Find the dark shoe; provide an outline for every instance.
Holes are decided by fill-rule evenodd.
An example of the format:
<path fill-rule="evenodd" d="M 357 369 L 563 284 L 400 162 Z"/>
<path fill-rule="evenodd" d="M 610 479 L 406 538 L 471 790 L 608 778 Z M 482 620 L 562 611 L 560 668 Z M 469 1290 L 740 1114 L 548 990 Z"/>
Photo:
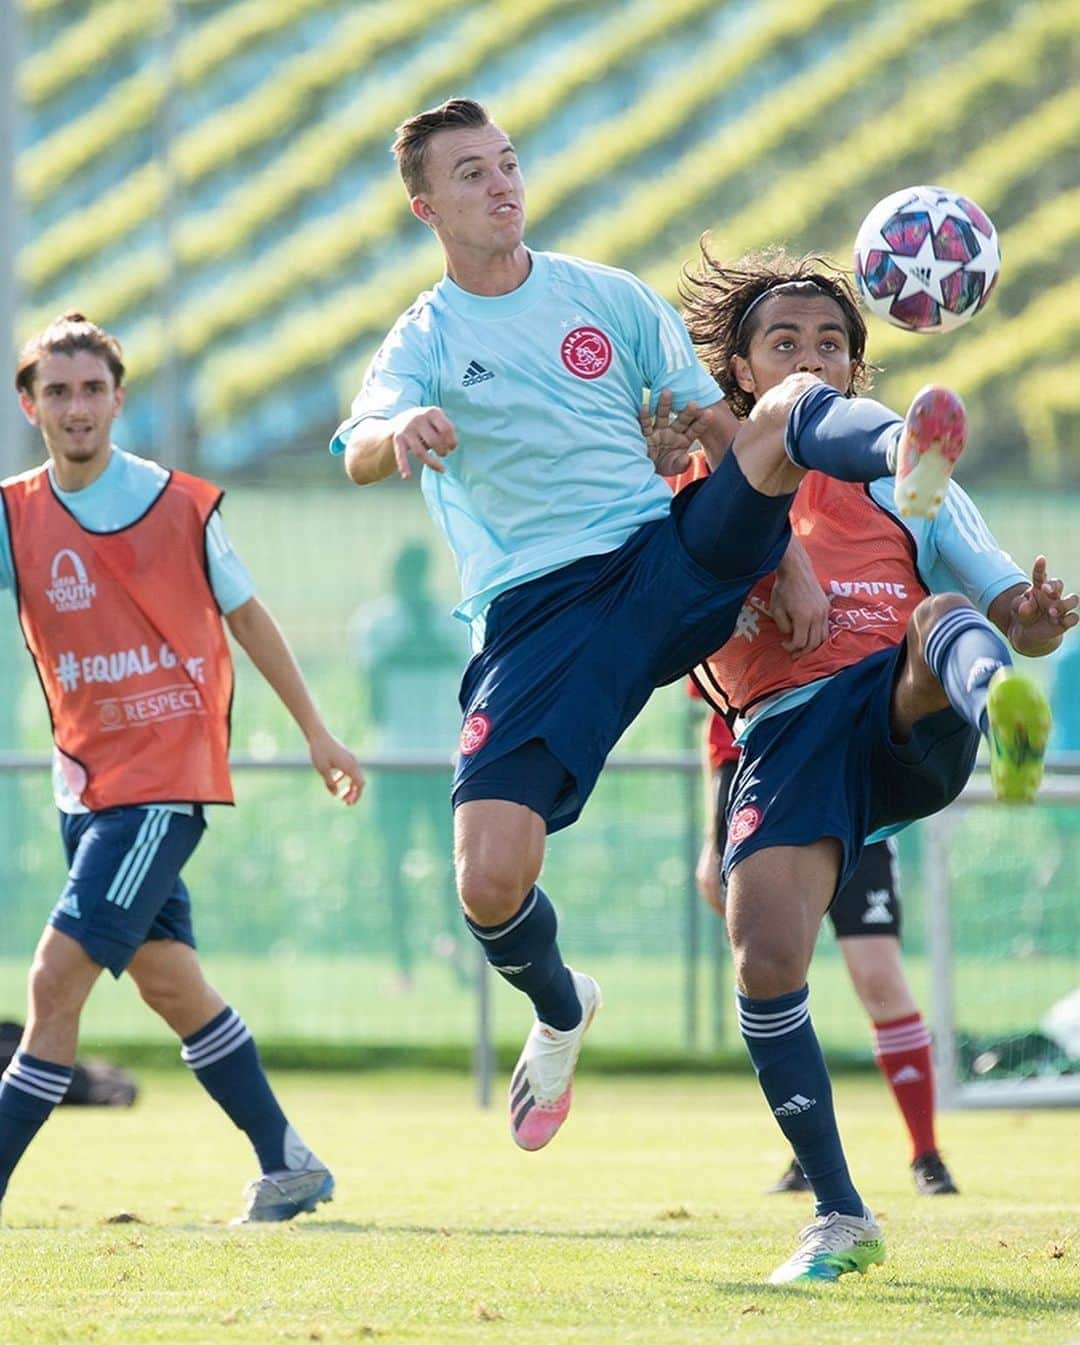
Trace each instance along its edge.
<path fill-rule="evenodd" d="M 766 1194 L 810 1192 L 812 1188 L 797 1159 L 793 1158 L 789 1166 L 776 1183 L 766 1189 Z"/>
<path fill-rule="evenodd" d="M 922 1195 L 958 1194 L 958 1190 L 941 1156 L 935 1150 L 919 1156 L 911 1165 L 917 1192 Z"/>

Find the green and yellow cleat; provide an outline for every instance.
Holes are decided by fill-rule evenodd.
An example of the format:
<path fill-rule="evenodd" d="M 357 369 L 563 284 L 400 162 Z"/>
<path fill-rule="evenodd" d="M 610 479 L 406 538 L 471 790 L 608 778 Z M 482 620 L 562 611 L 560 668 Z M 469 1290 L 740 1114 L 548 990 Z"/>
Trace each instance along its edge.
<path fill-rule="evenodd" d="M 995 797 L 1005 802 L 1032 802 L 1036 795 L 1043 776 L 1043 762 L 1052 722 L 1050 709 L 1045 696 L 1035 683 L 1011 667 L 1002 667 L 990 678 L 987 706 L 991 780 Z"/>
<path fill-rule="evenodd" d="M 771 1284 L 831 1282 L 850 1272 L 865 1273 L 871 1265 L 883 1263 L 886 1257 L 885 1241 L 881 1229 L 867 1208 L 861 1217 L 845 1215 L 835 1212 L 820 1216 L 800 1231 L 798 1249 L 770 1275 Z"/>

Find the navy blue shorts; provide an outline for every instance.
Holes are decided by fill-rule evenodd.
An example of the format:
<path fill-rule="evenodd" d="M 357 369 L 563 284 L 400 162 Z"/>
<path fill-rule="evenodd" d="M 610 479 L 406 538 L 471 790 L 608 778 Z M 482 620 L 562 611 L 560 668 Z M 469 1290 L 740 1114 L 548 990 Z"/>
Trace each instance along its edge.
<path fill-rule="evenodd" d="M 502 593 L 489 608 L 484 649 L 466 666 L 460 696 L 464 724 L 453 789 L 454 806 L 474 798 L 501 798 L 526 803 L 544 816 L 549 833 L 568 826 L 577 819 L 613 746 L 645 704 L 654 689 L 681 678 L 729 638 L 747 593 L 761 577 L 775 571 L 791 536 L 782 516 L 774 540 L 746 537 L 747 573 L 720 580 L 689 556 L 679 534 L 679 518 L 694 495 L 693 486 L 676 497 L 668 517 L 642 526 L 616 551 L 582 559 Z M 527 744 L 539 744 L 564 770 L 553 796 L 540 807 L 490 766 Z M 739 489 L 749 490 L 729 453 L 724 471 L 694 486 L 713 486 L 718 529 L 739 528 Z M 527 753 L 505 764 L 515 770 L 530 759 Z"/>
<path fill-rule="evenodd" d="M 891 739 L 890 716 L 893 688 L 905 656 L 905 644 L 898 647 L 877 652 L 838 674 L 807 702 L 754 724 L 745 740 L 728 807 L 728 841 L 724 857 L 725 878 L 740 861 L 758 850 L 780 846 L 804 846 L 828 836 L 840 840 L 843 856 L 839 887 L 848 880 L 859 861 L 866 838 L 883 827 L 896 827 L 940 811 L 960 793 L 972 773 L 980 735 L 949 707 L 917 722 L 909 741 L 900 745 Z"/>
<path fill-rule="evenodd" d="M 827 912 L 836 937 L 843 938 L 873 935 L 900 937 L 902 921 L 896 848 L 894 840 L 886 839 L 865 845 L 857 865 L 849 878 L 838 890 Z M 714 773 L 714 786 L 716 791 L 715 838 L 717 855 L 723 857 L 727 842 L 727 806 L 737 767 L 737 759 L 724 762 Z"/>
<path fill-rule="evenodd" d="M 194 947 L 190 897 L 179 873 L 201 839 L 206 824 L 200 806 L 192 817 L 163 807 L 131 806 L 79 814 L 61 814 L 61 831 L 69 869 L 67 882 L 48 922 L 77 941 L 93 960 L 119 978 L 140 946 L 148 940 L 172 939 Z"/>

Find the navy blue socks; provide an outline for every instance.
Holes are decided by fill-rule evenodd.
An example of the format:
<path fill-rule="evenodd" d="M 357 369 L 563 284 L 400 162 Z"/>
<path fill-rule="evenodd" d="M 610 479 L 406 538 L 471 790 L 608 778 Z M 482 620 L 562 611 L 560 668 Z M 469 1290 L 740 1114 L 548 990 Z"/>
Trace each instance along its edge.
<path fill-rule="evenodd" d="M 998 669 L 1013 664 L 1006 641 L 984 616 L 974 608 L 965 606 L 950 609 L 937 621 L 926 640 L 925 661 L 943 686 L 951 704 L 958 714 L 981 733 L 988 733 L 987 703 L 988 683 Z"/>
<path fill-rule="evenodd" d="M 237 1127 L 247 1134 L 254 1147 L 263 1172 L 272 1172 L 303 1165 L 293 1151 L 298 1140 L 274 1096 L 259 1059 L 255 1043 L 245 1023 L 232 1008 L 226 1007 L 199 1031 L 183 1039 L 181 1055 L 211 1097 L 220 1105 Z"/>
<path fill-rule="evenodd" d="M 890 450 L 898 438 L 903 422 L 896 414 L 876 401 L 866 398 L 847 398 L 831 386 L 819 383 L 808 390 L 796 403 L 789 417 L 785 441 L 787 455 L 795 465 L 847 481 L 870 481 L 894 474 L 889 461 Z"/>
<path fill-rule="evenodd" d="M 753 999 L 737 993 L 739 1024 L 762 1089 L 769 1104 L 813 1188 L 816 1200 L 815 1214 L 841 1213 L 862 1217 L 864 1205 L 850 1178 L 836 1122 L 828 1071 L 809 1016 L 808 986 L 771 999 Z"/>
<path fill-rule="evenodd" d="M 582 1010 L 570 972 L 563 961 L 556 942 L 557 920 L 555 910 L 547 896 L 538 886 L 534 886 L 517 913 L 509 920 L 499 925 L 488 927 L 479 926 L 466 916 L 467 927 L 482 945 L 489 964 L 511 984 L 530 998 L 541 1021 L 558 1030 L 570 1030 L 581 1022 Z"/>
<path fill-rule="evenodd" d="M 73 1075 L 73 1068 L 48 1062 L 20 1050 L 15 1055 L 0 1080 L 0 1199 L 2 1199 L 13 1171 L 37 1132 L 66 1093 Z"/>

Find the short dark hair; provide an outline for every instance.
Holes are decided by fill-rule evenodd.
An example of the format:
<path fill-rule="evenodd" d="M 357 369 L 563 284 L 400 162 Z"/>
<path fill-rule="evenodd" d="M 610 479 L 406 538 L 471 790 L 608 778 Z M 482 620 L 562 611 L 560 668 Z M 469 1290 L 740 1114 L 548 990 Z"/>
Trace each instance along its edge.
<path fill-rule="evenodd" d="M 422 112 L 403 122 L 396 130 L 396 138 L 391 148 L 410 199 L 428 188 L 425 159 L 427 143 L 434 134 L 441 130 L 468 127 L 480 127 L 490 124 L 490 118 L 485 108 L 475 100 L 464 98 L 452 98 L 438 106 Z"/>
<path fill-rule="evenodd" d="M 711 253 L 705 237 L 700 241 L 701 261 L 697 271 L 685 268 L 679 288 L 686 325 L 700 358 L 721 386 L 736 416 L 747 417 L 755 399 L 738 386 L 731 366 L 734 355 L 746 357 L 761 315 L 758 301 L 776 289 L 804 296 L 822 294 L 835 301 L 843 313 L 853 365 L 850 394 L 868 389 L 872 367 L 864 359 L 867 329 L 852 286 L 843 271 L 823 257 L 812 255 L 792 258 L 780 247 L 748 254 L 730 267 L 723 266 Z"/>
<path fill-rule="evenodd" d="M 81 351 L 86 351 L 104 360 L 111 372 L 117 389 L 122 385 L 125 370 L 122 347 L 117 339 L 76 310 L 68 310 L 53 320 L 43 331 L 32 337 L 25 343 L 17 359 L 15 381 L 16 390 L 32 397 L 38 365 L 42 357 L 51 354 L 73 355 Z"/>

